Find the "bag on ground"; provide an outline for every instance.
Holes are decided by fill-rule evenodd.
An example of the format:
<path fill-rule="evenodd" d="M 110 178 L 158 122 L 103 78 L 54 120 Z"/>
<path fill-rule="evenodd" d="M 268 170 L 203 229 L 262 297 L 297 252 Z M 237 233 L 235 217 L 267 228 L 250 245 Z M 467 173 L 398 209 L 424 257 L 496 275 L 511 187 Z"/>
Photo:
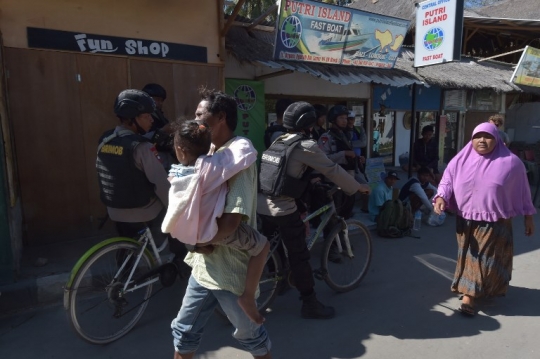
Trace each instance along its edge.
<path fill-rule="evenodd" d="M 384 203 L 377 219 L 377 234 L 382 237 L 393 238 L 399 238 L 410 235 L 413 223 L 413 216 L 409 205 L 405 205 L 398 199 L 393 200 L 389 200 Z"/>

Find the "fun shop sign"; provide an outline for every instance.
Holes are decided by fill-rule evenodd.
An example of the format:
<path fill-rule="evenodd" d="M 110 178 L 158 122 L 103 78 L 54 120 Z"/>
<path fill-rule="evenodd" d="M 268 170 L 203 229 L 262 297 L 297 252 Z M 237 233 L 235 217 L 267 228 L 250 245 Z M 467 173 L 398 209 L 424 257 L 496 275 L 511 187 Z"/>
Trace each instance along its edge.
<path fill-rule="evenodd" d="M 418 67 L 436 64 L 451 61 L 458 61 L 461 57 L 461 47 L 463 27 L 463 0 L 429 0 L 416 4 L 415 56 L 414 63 L 414 67 Z"/>
<path fill-rule="evenodd" d="M 35 48 L 72 51 L 86 53 L 96 53 L 167 59 L 195 62 L 200 62 L 207 63 L 207 51 L 206 47 L 147 40 L 90 34 L 81 32 L 72 32 L 29 27 L 27 29 L 28 47 Z"/>

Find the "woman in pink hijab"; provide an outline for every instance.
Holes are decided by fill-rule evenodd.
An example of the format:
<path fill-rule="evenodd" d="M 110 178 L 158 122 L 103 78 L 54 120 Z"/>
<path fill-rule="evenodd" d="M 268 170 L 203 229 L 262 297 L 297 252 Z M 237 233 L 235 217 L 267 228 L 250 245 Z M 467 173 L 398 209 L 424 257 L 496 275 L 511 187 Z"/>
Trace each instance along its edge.
<path fill-rule="evenodd" d="M 532 215 L 536 213 L 532 201 L 524 164 L 503 143 L 495 126 L 489 123 L 482 123 L 474 129 L 471 140 L 449 163 L 440 182 L 434 205 L 435 213 L 440 214 L 447 209 L 457 212 L 456 227 L 458 247 L 457 264 L 451 291 L 463 294 L 459 310 L 463 313 L 471 316 L 475 314 L 474 304 L 476 298 L 501 296 L 505 295 L 511 278 L 513 254 L 512 218 L 523 214 L 525 223 L 525 235 L 532 236 L 534 227 Z"/>

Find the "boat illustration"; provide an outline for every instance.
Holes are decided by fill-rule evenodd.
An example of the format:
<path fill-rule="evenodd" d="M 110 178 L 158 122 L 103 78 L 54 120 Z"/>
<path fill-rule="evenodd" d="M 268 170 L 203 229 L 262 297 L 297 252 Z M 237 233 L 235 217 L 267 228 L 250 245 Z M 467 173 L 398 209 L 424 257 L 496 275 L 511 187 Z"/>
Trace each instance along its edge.
<path fill-rule="evenodd" d="M 325 38 L 321 39 L 318 43 L 320 50 L 327 51 L 336 51 L 340 50 L 347 51 L 354 51 L 359 49 L 363 46 L 366 41 L 370 39 L 373 34 L 362 34 L 360 27 L 350 27 L 352 28 L 345 29 L 343 33 L 337 34 L 330 34 Z"/>

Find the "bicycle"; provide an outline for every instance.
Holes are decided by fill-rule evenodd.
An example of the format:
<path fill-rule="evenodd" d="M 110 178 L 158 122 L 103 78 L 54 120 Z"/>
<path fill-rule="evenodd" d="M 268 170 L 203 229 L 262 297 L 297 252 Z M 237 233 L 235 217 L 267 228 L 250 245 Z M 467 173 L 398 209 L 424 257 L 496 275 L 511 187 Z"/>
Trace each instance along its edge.
<path fill-rule="evenodd" d="M 303 221 L 306 223 L 312 219 L 321 216 L 321 221 L 315 231 L 306 238 L 307 247 L 310 252 L 327 226 L 331 224 L 331 228 L 323 242 L 323 248 L 320 260 L 321 267 L 313 271 L 315 279 L 324 280 L 329 287 L 339 293 L 350 291 L 358 287 L 367 273 L 371 262 L 372 252 L 372 241 L 369 229 L 359 221 L 354 219 L 345 220 L 337 214 L 332 195 L 338 190 L 337 186 L 330 187 L 325 185 L 328 203 L 306 217 Z M 259 283 L 260 293 L 257 301 L 259 310 L 262 314 L 271 304 L 280 290 L 286 277 L 291 286 L 295 286 L 289 279 L 290 270 L 288 266 L 287 251 L 278 232 L 274 232 L 267 238 L 270 242 L 270 250 L 266 266 Z M 283 249 L 284 259 L 277 249 L 281 245 Z M 219 312 L 224 315 L 220 307 Z"/>
<path fill-rule="evenodd" d="M 165 263 L 159 254 L 167 247 L 166 239 L 158 248 L 148 227 L 140 232 L 138 240 L 125 237 L 115 237 L 96 244 L 83 255 L 75 265 L 64 288 L 64 305 L 73 328 L 81 338 L 93 344 L 105 344 L 116 340 L 128 333 L 141 318 L 148 304 L 148 300 L 162 289 L 171 285 L 175 282 L 178 271 L 172 262 Z M 152 294 L 153 284 L 160 281 L 163 287 Z"/>

